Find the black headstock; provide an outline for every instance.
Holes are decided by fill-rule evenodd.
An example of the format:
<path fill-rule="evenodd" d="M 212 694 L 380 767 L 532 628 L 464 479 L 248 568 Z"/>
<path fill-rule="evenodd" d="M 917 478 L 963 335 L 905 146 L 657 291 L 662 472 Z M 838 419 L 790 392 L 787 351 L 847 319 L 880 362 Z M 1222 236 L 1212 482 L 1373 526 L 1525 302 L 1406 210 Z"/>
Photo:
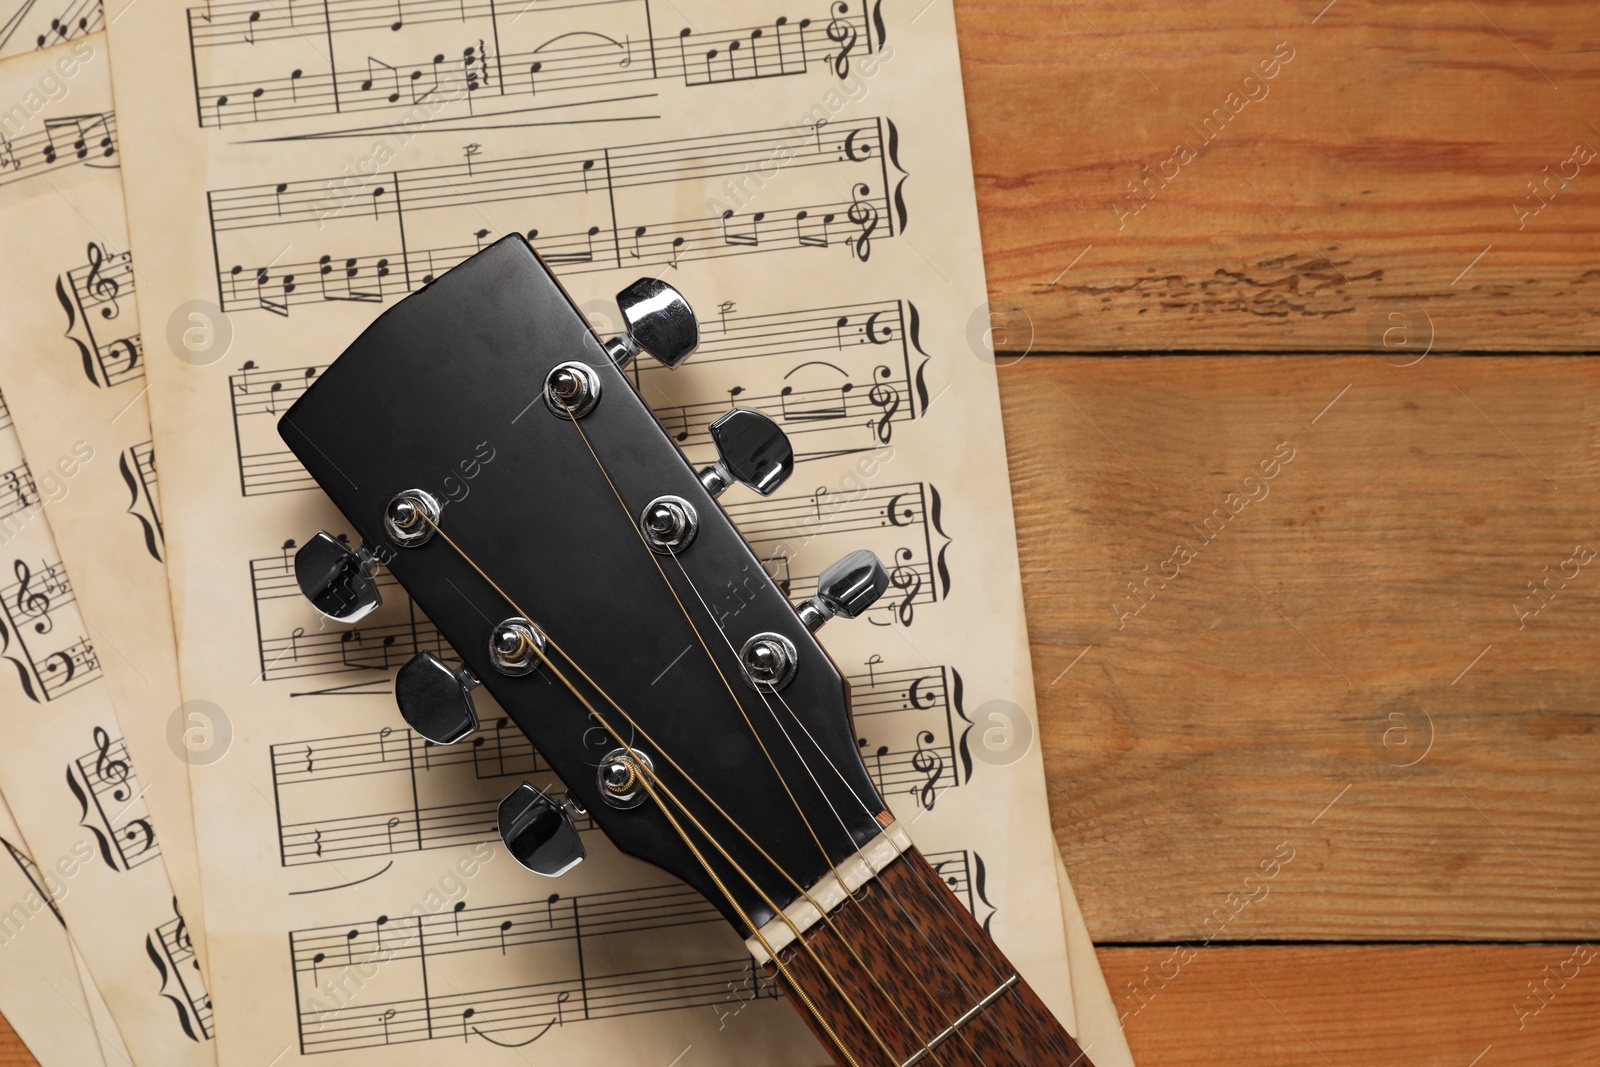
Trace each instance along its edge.
<path fill-rule="evenodd" d="M 402 670 L 397 685 L 409 722 L 436 743 L 452 743 L 473 728 L 469 689 L 481 681 L 547 760 L 571 791 L 563 803 L 519 787 L 501 810 L 511 851 L 536 869 L 569 867 L 576 840 L 559 809 L 580 804 L 623 850 L 662 867 L 697 888 L 745 934 L 749 932 L 654 800 L 628 781 L 615 757 L 619 748 L 636 750 L 684 809 L 671 809 L 746 915 L 759 927 L 774 915 L 762 896 L 782 907 L 881 832 L 884 806 L 858 756 L 845 681 L 811 634 L 830 615 L 855 616 L 883 589 L 882 566 L 861 552 L 841 561 L 797 614 L 713 498 L 734 481 L 770 493 L 793 466 L 792 452 L 775 426 L 751 413 L 732 414 L 714 430 L 725 460 L 696 473 L 636 393 L 619 364 L 641 351 L 674 366 L 692 346 L 692 315 L 670 287 L 644 280 L 621 295 L 632 335 L 603 343 L 525 241 L 513 235 L 498 242 L 387 311 L 313 384 L 279 422 L 283 438 L 363 539 L 357 550 L 331 538 L 309 542 L 297 560 L 297 577 L 323 611 L 348 618 L 376 597 L 372 568 L 386 565 L 460 656 L 461 666 L 422 656 Z"/>

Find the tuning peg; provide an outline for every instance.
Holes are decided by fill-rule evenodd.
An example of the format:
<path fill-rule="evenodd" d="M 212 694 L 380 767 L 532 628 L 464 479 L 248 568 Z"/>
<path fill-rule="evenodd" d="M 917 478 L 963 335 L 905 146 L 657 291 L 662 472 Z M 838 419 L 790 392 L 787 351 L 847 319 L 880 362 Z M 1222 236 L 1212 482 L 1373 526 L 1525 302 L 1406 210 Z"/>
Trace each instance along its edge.
<path fill-rule="evenodd" d="M 296 552 L 294 563 L 295 578 L 301 592 L 318 612 L 341 622 L 354 622 L 364 617 L 381 604 L 381 597 L 371 577 L 378 560 L 364 543 L 354 549 L 324 531 L 318 533 Z"/>
<path fill-rule="evenodd" d="M 620 368 L 642 350 L 669 368 L 677 367 L 695 350 L 699 340 L 697 321 L 689 304 L 674 287 L 656 278 L 641 278 L 617 294 L 617 300 L 628 331 L 604 343 L 607 354 Z"/>
<path fill-rule="evenodd" d="M 511 855 L 525 868 L 542 875 L 556 877 L 571 869 L 585 858 L 585 848 L 570 820 L 568 809 L 577 807 L 570 801 L 559 805 L 526 781 L 516 787 L 499 805 L 497 821 L 500 835 Z"/>
<path fill-rule="evenodd" d="M 831 617 L 855 618 L 872 606 L 888 586 L 888 575 L 882 563 L 874 553 L 868 550 L 858 550 L 847 555 L 824 570 L 819 578 L 817 594 L 797 609 L 801 620 L 812 631 L 816 631 Z"/>
<path fill-rule="evenodd" d="M 735 481 L 740 482 L 764 496 L 773 493 L 793 472 L 794 452 L 786 435 L 771 418 L 759 412 L 735 407 L 709 425 L 710 434 L 719 455 L 719 461 L 699 471 L 699 481 L 714 498 Z"/>
<path fill-rule="evenodd" d="M 431 653 L 419 652 L 400 668 L 395 681 L 395 697 L 403 718 L 419 734 L 436 745 L 453 744 L 478 728 L 471 691 L 481 683 L 467 668 L 453 669 Z"/>

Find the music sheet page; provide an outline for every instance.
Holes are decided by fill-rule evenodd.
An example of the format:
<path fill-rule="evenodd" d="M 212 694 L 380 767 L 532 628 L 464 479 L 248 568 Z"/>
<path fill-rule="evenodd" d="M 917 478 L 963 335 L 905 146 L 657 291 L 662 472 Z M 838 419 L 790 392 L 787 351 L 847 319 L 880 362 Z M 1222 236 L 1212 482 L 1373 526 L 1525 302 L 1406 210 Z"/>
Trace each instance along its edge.
<path fill-rule="evenodd" d="M 9 573 L 0 588 L 0 653 L 6 688 L 0 707 L 8 742 L 0 747 L 0 783 L 30 857 L 57 885 L 52 897 L 136 1065 L 203 1067 L 215 1063 L 208 1039 L 193 1020 L 210 1014 L 192 944 L 161 858 L 161 845 L 132 756 L 114 712 L 100 657 L 42 513 L 42 500 L 82 458 L 69 453 L 55 466 L 34 472 L 25 461 L 7 414 L 0 418 L 0 508 Z"/>
<path fill-rule="evenodd" d="M 76 440 L 26 461 L 8 408 L 0 425 L 0 531 L 7 571 L 0 593 L 0 655 L 7 675 L 1 709 L 9 739 L 0 749 L 0 784 L 32 857 L 59 884 L 53 898 L 127 1048 L 139 1064 L 214 1064 L 202 1018 L 210 1014 L 190 936 L 162 855 L 168 840 L 156 808 L 179 812 L 174 838 L 184 841 L 186 774 L 146 730 L 124 730 L 110 681 L 109 642 L 93 626 L 55 544 L 46 507 L 74 493 L 74 481 L 91 470 L 96 454 L 88 441 Z M 23 219 L 55 219 L 57 239 L 84 226 L 74 201 L 87 204 L 97 187 L 109 211 L 106 221 L 120 227 L 117 144 L 105 36 L 100 33 L 7 60 L 0 67 L 0 100 L 13 101 L 0 115 L 5 142 L 0 160 L 0 232 L 30 241 L 19 224 Z M 8 312 L 4 342 L 7 364 L 62 343 L 59 317 L 53 331 L 43 325 L 65 309 L 55 290 L 59 276 L 46 255 L 6 257 L 0 276 Z"/>
<path fill-rule="evenodd" d="M 5 17 L 0 26 L 0 59 L 49 47 L 93 33 L 104 28 L 101 0 L 4 0 L 0 4 L 0 11 Z"/>
<path fill-rule="evenodd" d="M 851 549 L 872 548 L 892 571 L 890 591 L 864 620 L 831 624 L 823 640 L 852 683 L 862 756 L 903 825 L 1044 998 L 1071 1025 L 1072 999 L 1037 735 L 952 13 L 948 5 L 852 0 L 392 0 L 121 1 L 108 7 L 128 215 L 149 342 L 147 370 L 184 700 L 208 702 L 230 741 L 220 760 L 191 767 L 221 1063 L 430 1064 L 455 1043 L 488 1065 L 589 1058 L 599 1039 L 618 1067 L 676 1062 L 817 1064 L 826 1056 L 708 904 L 585 831 L 590 860 L 553 883 L 516 868 L 493 834 L 496 802 L 521 779 L 550 780 L 522 735 L 480 701 L 481 733 L 445 750 L 408 735 L 390 696 L 394 670 L 418 650 L 451 653 L 385 574 L 383 607 L 352 629 L 321 620 L 294 589 L 294 549 L 318 528 L 349 532 L 275 434 L 276 419 L 378 312 L 508 231 L 529 237 L 603 335 L 618 329 L 613 293 L 642 274 L 667 278 L 698 308 L 703 345 L 684 368 L 640 367 L 635 383 L 695 464 L 712 458 L 707 424 L 734 403 L 768 412 L 788 431 L 800 460 L 791 481 L 770 499 L 730 489 L 727 512 L 792 599 L 810 596 L 821 568 Z"/>
<path fill-rule="evenodd" d="M 0 1010 L 43 1067 L 105 1064 L 86 993 L 68 935 L 54 896 L 63 888 L 54 870 L 41 869 L 33 859 L 8 808 L 0 801 L 0 938 Z"/>
<path fill-rule="evenodd" d="M 1057 875 L 1061 890 L 1063 917 L 1077 1028 L 1073 1032 L 1085 1054 L 1091 1058 L 1096 1067 L 1134 1067 L 1131 1051 L 1121 1023 L 1121 1018 L 1097 958 L 1095 948 L 1064 864 L 1057 855 Z"/>
<path fill-rule="evenodd" d="M 24 452 L 37 469 L 47 469 L 61 457 L 85 457 L 44 501 L 62 560 L 73 577 L 75 599 L 103 653 L 100 662 L 123 730 L 141 771 L 144 801 L 161 833 L 161 852 L 203 967 L 205 958 L 199 877 L 186 759 L 208 759 L 212 731 L 202 706 L 182 709 L 165 569 L 162 524 L 147 404 L 144 353 L 135 294 L 136 272 L 127 249 L 120 171 L 107 168 L 93 180 L 62 187 L 0 212 L 0 240 L 31 253 L 0 264 L 0 304 L 10 309 L 0 361 L 0 379 L 14 403 L 12 418 Z"/>

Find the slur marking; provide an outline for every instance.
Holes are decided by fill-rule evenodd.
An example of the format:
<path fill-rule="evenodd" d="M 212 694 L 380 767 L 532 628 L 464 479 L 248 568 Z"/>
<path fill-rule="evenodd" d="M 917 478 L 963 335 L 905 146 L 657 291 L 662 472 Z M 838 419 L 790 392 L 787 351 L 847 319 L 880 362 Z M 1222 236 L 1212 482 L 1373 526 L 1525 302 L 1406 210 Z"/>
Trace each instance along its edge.
<path fill-rule="evenodd" d="M 902 1063 L 899 1067 L 911 1067 L 928 1055 L 939 1045 L 956 1034 L 957 1030 L 975 1017 L 984 1009 L 1019 982 L 1018 974 L 1013 974 L 976 1004 L 970 1008 L 931 1040 L 924 1047 Z"/>

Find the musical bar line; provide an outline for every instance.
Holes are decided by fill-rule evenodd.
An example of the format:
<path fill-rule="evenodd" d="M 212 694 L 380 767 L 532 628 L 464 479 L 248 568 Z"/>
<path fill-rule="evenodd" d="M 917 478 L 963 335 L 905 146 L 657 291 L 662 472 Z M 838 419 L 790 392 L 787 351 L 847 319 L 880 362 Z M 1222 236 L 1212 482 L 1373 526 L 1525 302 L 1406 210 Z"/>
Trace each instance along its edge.
<path fill-rule="evenodd" d="M 908 221 L 897 129 L 887 118 L 866 118 L 563 153 L 494 159 L 468 144 L 460 163 L 378 173 L 212 190 L 206 196 L 216 256 L 219 301 L 225 310 L 262 310 L 286 316 L 296 304 L 385 303 L 420 288 L 500 235 L 482 226 L 486 206 L 522 216 L 527 238 L 550 265 L 574 272 L 636 266 L 647 269 L 721 256 L 836 248 L 861 263 L 869 260 L 874 242 L 899 235 Z M 763 166 L 777 169 L 761 198 L 763 210 L 751 210 L 738 185 Z M 280 261 L 285 242 L 323 254 L 314 259 Z M 543 218 L 558 219 L 559 230 L 540 229 Z"/>
<path fill-rule="evenodd" d="M 400 0 L 388 4 L 349 0 L 279 5 L 253 0 L 230 0 L 187 9 L 197 120 L 204 129 L 384 111 L 403 113 L 419 123 L 472 120 L 505 115 L 552 96 L 573 108 L 613 95 L 622 87 L 674 81 L 688 87 L 736 84 L 819 72 L 844 81 L 855 63 L 882 48 L 881 0 L 874 16 L 847 3 L 814 1 L 817 18 L 774 17 L 764 24 L 701 32 L 687 26 L 670 34 L 654 35 L 650 0 L 579 2 L 517 7 L 513 18 L 496 0 Z M 315 55 L 303 48 L 308 37 L 324 43 Z"/>
<path fill-rule="evenodd" d="M 930 401 L 925 374 L 930 357 L 922 348 L 920 311 L 908 301 L 890 300 L 775 313 L 745 313 L 726 301 L 702 322 L 701 344 L 691 365 L 676 376 L 665 368 L 636 361 L 629 370 L 640 393 L 694 465 L 715 459 L 708 426 L 732 404 L 761 411 L 780 423 L 795 446 L 797 463 L 866 451 L 889 445 L 897 426 L 919 417 Z M 315 484 L 276 433 L 277 418 L 313 383 L 325 364 L 270 373 L 248 360 L 228 380 L 241 494 L 247 496 L 315 489 Z M 727 401 L 678 401 L 679 396 L 699 397 L 721 393 Z"/>
<path fill-rule="evenodd" d="M 472 845 L 495 835 L 497 807 L 511 778 L 550 782 L 553 774 L 523 733 L 504 716 L 484 723 L 478 733 L 452 746 L 436 746 L 401 726 L 362 733 L 288 741 L 272 746 L 271 756 L 281 864 L 286 867 Z M 931 809 L 944 789 L 963 784 L 971 775 L 971 760 L 965 753 L 965 737 L 971 726 L 960 703 L 960 676 L 950 667 L 893 668 L 876 656 L 849 678 L 861 754 L 880 793 L 898 805 L 907 796 L 920 808 Z M 583 817 L 574 823 L 584 833 L 595 827 Z"/>
<path fill-rule="evenodd" d="M 673 883 L 626 890 L 549 896 L 506 905 L 470 906 L 466 901 L 289 932 L 288 943 L 299 1015 L 300 1052 L 309 1055 L 439 1039 L 521 1046 L 556 1028 L 602 1019 L 692 1007 L 708 1008 L 721 1017 L 756 1001 L 781 997 L 780 987 L 750 956 L 707 901 L 684 885 Z M 926 858 L 967 909 L 986 920 L 995 911 L 984 895 L 983 858 L 971 850 L 931 853 Z M 383 975 L 379 982 L 341 983 L 351 971 L 370 975 L 375 968 Z M 645 953 L 639 934 L 652 933 Z"/>

